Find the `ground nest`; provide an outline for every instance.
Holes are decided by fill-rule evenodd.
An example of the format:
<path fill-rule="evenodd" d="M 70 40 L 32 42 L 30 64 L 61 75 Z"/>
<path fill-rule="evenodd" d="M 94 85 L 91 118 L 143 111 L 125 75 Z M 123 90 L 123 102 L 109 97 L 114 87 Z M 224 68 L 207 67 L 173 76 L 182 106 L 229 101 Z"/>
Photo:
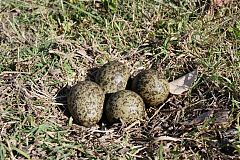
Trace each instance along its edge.
<path fill-rule="evenodd" d="M 212 3 L 194 3 L 186 1 L 156 1 L 152 2 L 114 1 L 95 2 L 69 1 L 2 1 L 0 7 L 0 109 L 0 159 L 145 159 L 238 159 L 240 151 L 240 128 L 239 124 L 240 84 L 240 76 L 239 35 L 240 31 L 239 2 L 234 0 L 210 7 Z M 86 128 L 75 123 L 68 112 L 66 104 L 66 97 L 71 86 L 80 81 L 94 78 L 95 70 L 110 60 L 117 60 L 127 64 L 133 68 L 131 73 L 134 74 L 143 69 L 155 68 L 170 82 L 196 69 L 198 70 L 198 75 L 190 89 L 179 95 L 170 94 L 165 102 L 155 107 L 147 107 L 148 118 L 142 122 L 136 122 L 130 125 L 119 123 L 107 126 L 103 121 L 90 128 Z"/>

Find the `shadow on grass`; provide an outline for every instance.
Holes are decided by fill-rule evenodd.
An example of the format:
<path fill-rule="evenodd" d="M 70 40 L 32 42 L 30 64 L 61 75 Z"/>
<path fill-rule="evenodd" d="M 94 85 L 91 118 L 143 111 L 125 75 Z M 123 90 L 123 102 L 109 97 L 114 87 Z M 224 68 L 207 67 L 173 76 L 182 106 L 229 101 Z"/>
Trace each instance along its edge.
<path fill-rule="evenodd" d="M 67 98 L 70 92 L 71 88 L 69 85 L 67 85 L 65 86 L 59 90 L 56 98 L 56 103 L 59 104 L 58 106 L 63 113 L 63 114 L 69 118 L 71 117 L 71 115 L 68 109 L 67 104 Z"/>

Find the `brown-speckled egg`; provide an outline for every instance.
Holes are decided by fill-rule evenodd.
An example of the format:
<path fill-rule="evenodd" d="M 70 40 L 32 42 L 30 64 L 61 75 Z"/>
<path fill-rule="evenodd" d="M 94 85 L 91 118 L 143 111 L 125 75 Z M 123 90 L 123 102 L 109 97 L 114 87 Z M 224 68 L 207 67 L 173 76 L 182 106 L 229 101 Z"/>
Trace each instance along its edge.
<path fill-rule="evenodd" d="M 169 94 L 169 84 L 166 80 L 161 78 L 157 71 L 152 69 L 148 69 L 150 70 L 145 70 L 136 75 L 133 79 L 132 86 L 132 90 L 139 94 L 143 99 L 145 103 L 151 106 L 156 106 L 164 102 L 167 98 Z"/>
<path fill-rule="evenodd" d="M 103 110 L 104 100 L 105 96 L 103 91 L 99 85 L 94 82 L 88 81 L 81 81 L 71 88 L 67 101 L 68 103 L 68 108 L 75 121 L 81 125 L 88 127 L 89 127 L 98 123 L 102 116 Z"/>
<path fill-rule="evenodd" d="M 128 90 L 122 90 L 112 94 L 107 101 L 106 106 L 106 114 L 107 118 L 110 123 L 116 122 L 120 120 L 128 124 L 133 122 L 137 120 L 141 120 L 145 118 L 146 114 L 145 109 L 145 105 L 141 97 L 136 93 L 132 91 Z"/>
<path fill-rule="evenodd" d="M 128 67 L 124 64 L 120 62 L 116 61 L 112 61 L 112 62 L 107 63 L 101 67 L 97 73 L 96 78 L 96 83 L 98 83 L 102 88 L 105 93 L 113 93 L 118 91 L 123 90 L 126 88 L 127 82 L 130 76 L 130 71 Z"/>

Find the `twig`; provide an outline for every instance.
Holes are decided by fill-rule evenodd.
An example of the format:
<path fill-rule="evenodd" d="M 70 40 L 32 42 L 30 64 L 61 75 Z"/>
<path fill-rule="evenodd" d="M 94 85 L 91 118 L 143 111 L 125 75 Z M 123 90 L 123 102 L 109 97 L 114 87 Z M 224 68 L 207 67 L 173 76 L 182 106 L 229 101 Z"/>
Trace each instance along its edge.
<path fill-rule="evenodd" d="M 176 142 L 177 141 L 181 141 L 182 139 L 172 137 L 168 136 L 161 136 L 156 138 L 155 138 L 154 142 L 165 141 L 175 141 Z"/>
<path fill-rule="evenodd" d="M 1 76 L 5 74 L 29 74 L 27 75 L 32 74 L 28 72 L 24 72 L 12 71 L 3 71 L 0 75 Z"/>
<path fill-rule="evenodd" d="M 154 114 L 148 121 L 149 122 L 156 116 L 165 105 L 169 100 L 165 102 L 158 108 L 158 109 Z"/>

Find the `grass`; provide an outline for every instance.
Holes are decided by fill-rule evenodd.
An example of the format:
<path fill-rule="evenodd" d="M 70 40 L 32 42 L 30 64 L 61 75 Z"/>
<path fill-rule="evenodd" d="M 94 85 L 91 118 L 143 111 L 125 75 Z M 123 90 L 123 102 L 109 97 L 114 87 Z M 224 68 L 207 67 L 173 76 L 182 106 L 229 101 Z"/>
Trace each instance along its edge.
<path fill-rule="evenodd" d="M 28 1 L 11 0 L 0 2 L 0 93 L 0 159 L 75 159 L 79 158 L 96 159 L 226 159 L 233 159 L 238 157 L 240 153 L 239 109 L 240 99 L 239 91 L 240 87 L 240 23 L 239 11 L 240 5 L 237 0 L 220 7 L 210 7 L 211 12 L 206 11 L 207 5 L 199 6 L 192 2 L 185 0 L 179 2 L 171 1 L 106 1 L 92 1 L 34 0 Z M 164 77 L 171 81 L 197 68 L 200 76 L 190 91 L 178 96 L 171 94 L 160 112 L 154 116 L 152 120 L 140 125 L 137 124 L 127 129 L 118 124 L 106 128 L 102 127 L 85 128 L 74 123 L 66 111 L 66 102 L 59 96 L 64 87 L 73 85 L 76 81 L 84 80 L 89 69 L 94 67 L 98 67 L 110 60 L 117 59 L 129 64 L 134 72 L 140 69 L 153 67 L 158 69 Z M 198 124 L 186 125 L 208 111 L 214 111 Z M 219 111 L 222 116 L 227 112 L 227 118 L 222 118 L 220 125 L 217 121 Z M 149 118 L 156 112 L 158 108 L 148 108 Z M 161 136 L 168 136 L 167 140 L 160 140 Z"/>

